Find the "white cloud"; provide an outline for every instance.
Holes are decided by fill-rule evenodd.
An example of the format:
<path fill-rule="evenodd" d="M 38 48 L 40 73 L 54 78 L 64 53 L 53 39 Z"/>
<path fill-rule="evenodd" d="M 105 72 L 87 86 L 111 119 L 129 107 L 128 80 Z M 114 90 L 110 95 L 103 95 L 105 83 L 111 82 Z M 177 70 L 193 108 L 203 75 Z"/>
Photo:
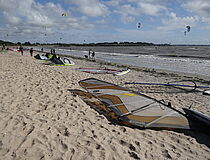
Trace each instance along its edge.
<path fill-rule="evenodd" d="M 36 3 L 32 0 L 17 1 L 13 0 L 5 1 L 4 2 L 1 0 L 0 3 L 0 5 L 4 11 L 4 15 L 7 16 L 5 20 L 6 20 L 6 23 L 13 23 L 16 18 L 16 22 L 28 24 L 45 25 L 51 25 L 53 20 L 53 17 L 57 11 L 61 10 L 61 7 L 50 4 L 50 3 L 45 5 L 41 5 L 38 3 Z M 16 7 L 16 8 L 11 7 L 9 6 L 13 6 L 14 3 Z"/>
<path fill-rule="evenodd" d="M 159 27 L 156 29 L 163 30 L 169 30 L 182 29 L 186 29 L 184 28 L 188 25 L 193 26 L 196 24 L 197 21 L 198 23 L 199 19 L 198 17 L 177 17 L 177 15 L 173 12 L 172 11 L 169 15 L 168 19 L 163 19 L 162 22 L 164 26 Z"/>
<path fill-rule="evenodd" d="M 133 16 L 123 15 L 121 16 L 121 20 L 124 24 L 128 24 L 133 22 L 134 20 L 135 22 L 135 18 Z"/>
<path fill-rule="evenodd" d="M 17 34 L 17 36 L 21 34 L 21 35 L 25 35 L 25 36 L 30 33 L 32 37 L 31 38 L 47 34 L 51 34 L 55 31 L 58 30 L 61 32 L 67 30 L 69 31 L 74 29 L 78 29 L 80 30 L 95 27 L 91 24 L 87 23 L 87 19 L 83 17 L 74 17 L 69 13 L 68 12 L 68 16 L 62 17 L 62 13 L 67 12 L 58 4 L 51 3 L 41 4 L 39 3 L 34 0 L 23 0 L 25 1 L 10 0 L 4 1 L 6 0 L 0 0 L 0 17 L 4 17 L 1 20 L 1 26 L 2 28 L 3 26 L 5 34 L 10 33 L 9 35 L 13 35 Z M 20 36 L 22 37 L 24 38 L 24 36 Z"/>
<path fill-rule="evenodd" d="M 147 14 L 145 15 L 157 16 L 160 14 L 158 13 L 164 10 L 167 10 L 166 7 L 162 6 L 163 5 L 148 3 L 141 2 L 137 4 L 140 6 L 140 11 L 141 9 L 142 13 Z"/>
<path fill-rule="evenodd" d="M 97 20 L 96 23 L 99 24 L 105 24 L 107 22 L 103 19 L 99 20 Z"/>
<path fill-rule="evenodd" d="M 191 0 L 191 1 L 184 3 L 183 6 L 184 7 L 187 9 L 189 10 L 187 11 L 198 13 L 199 15 L 206 16 L 210 16 L 210 1 L 208 0 Z"/>
<path fill-rule="evenodd" d="M 126 24 L 132 22 L 138 17 L 146 15 L 149 16 L 158 16 L 163 12 L 167 12 L 168 10 L 164 5 L 167 0 L 126 0 L 128 1 L 116 0 L 118 1 L 110 0 L 112 1 L 108 1 L 107 4 L 110 4 L 115 7 L 113 12 L 119 14 L 121 18 L 122 23 Z"/>
<path fill-rule="evenodd" d="M 64 1 L 68 3 L 75 4 L 77 7 L 78 11 L 79 11 L 87 16 L 95 17 L 100 16 L 104 16 L 108 14 L 109 14 L 109 13 L 108 9 L 106 5 L 97 0 L 66 0 Z"/>
<path fill-rule="evenodd" d="M 22 21 L 21 20 L 20 18 L 13 15 L 11 15 L 7 12 L 3 12 L 3 14 L 5 18 L 5 20 L 7 20 L 9 24 L 17 25 L 18 24 Z"/>
<path fill-rule="evenodd" d="M 176 0 L 172 2 L 171 0 L 57 0 L 49 2 L 50 1 L 30 0 L 0 0 L 0 34 L 5 36 L 9 32 L 9 39 L 14 34 L 14 38 L 21 39 L 31 38 L 38 37 L 44 39 L 56 40 L 60 38 L 60 36 L 66 37 L 71 37 L 73 41 L 77 39 L 82 39 L 82 43 L 85 38 L 92 34 L 91 38 L 96 40 L 109 39 L 114 40 L 114 38 L 123 40 L 127 38 L 131 40 L 131 41 L 140 38 L 136 35 L 141 35 L 142 41 L 145 39 L 152 40 L 156 38 L 160 40 L 162 39 L 161 34 L 164 34 L 167 39 L 168 35 L 175 36 L 171 31 L 180 29 L 181 33 L 185 30 L 185 26 L 189 25 L 195 28 L 197 22 L 201 21 L 210 24 L 210 0 Z M 141 29 L 136 29 L 136 31 L 124 33 L 114 32 L 119 24 L 123 32 L 127 32 L 127 30 L 123 30 L 123 28 L 133 28 L 135 21 L 140 19 L 144 27 Z M 199 29 L 209 33 L 203 28 L 208 28 L 210 25 L 204 25 L 202 22 Z M 63 13 L 67 13 L 67 16 L 61 16 Z M 133 24 L 131 25 L 122 25 L 124 24 Z M 120 36 L 124 34 L 124 38 Z M 69 36 L 73 34 L 76 36 Z M 66 2 L 64 4 L 60 2 Z"/>
<path fill-rule="evenodd" d="M 122 4 L 123 0 L 111 0 L 104 3 L 108 4 L 106 5 L 115 6 L 119 6 L 121 2 Z"/>
<path fill-rule="evenodd" d="M 204 17 L 200 18 L 203 20 L 201 21 L 210 25 L 210 18 Z M 210 27 L 210 26 L 209 25 L 209 27 Z"/>
<path fill-rule="evenodd" d="M 192 0 L 187 2 L 182 4 L 183 7 L 189 11 L 196 14 L 201 17 L 202 21 L 206 23 L 210 24 L 210 1 L 208 0 Z"/>
<path fill-rule="evenodd" d="M 138 9 L 129 4 L 125 4 L 127 5 L 122 5 L 120 8 L 122 14 L 126 14 L 130 15 L 139 16 L 139 14 Z"/>
<path fill-rule="evenodd" d="M 118 8 L 114 12 L 119 14 L 121 18 L 121 22 L 124 24 L 127 24 L 132 22 L 135 21 L 135 16 L 139 16 L 141 14 L 139 13 L 137 8 L 135 8 L 129 4 L 124 4 L 126 5 L 123 5 Z"/>

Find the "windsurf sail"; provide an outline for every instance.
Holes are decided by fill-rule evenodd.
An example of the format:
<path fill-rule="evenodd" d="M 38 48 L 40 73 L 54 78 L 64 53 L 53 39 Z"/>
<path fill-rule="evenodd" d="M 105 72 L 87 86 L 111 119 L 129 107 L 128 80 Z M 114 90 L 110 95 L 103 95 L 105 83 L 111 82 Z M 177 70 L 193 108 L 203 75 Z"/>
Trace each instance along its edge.
<path fill-rule="evenodd" d="M 128 70 L 122 70 L 115 73 L 113 74 L 117 76 L 118 76 L 126 74 L 131 71 L 129 70 L 131 69 L 126 69 Z"/>
<path fill-rule="evenodd" d="M 108 74 L 112 74 L 118 71 L 114 69 L 100 68 L 78 68 L 75 70 L 77 70 L 88 73 L 97 74 L 103 74 L 107 73 Z"/>
<path fill-rule="evenodd" d="M 78 68 L 75 70 L 77 70 L 88 73 L 97 74 L 113 74 L 117 76 L 123 75 L 129 72 L 130 70 L 131 69 L 121 70 L 114 69 L 102 68 Z"/>
<path fill-rule="evenodd" d="M 114 84 L 103 81 L 93 78 L 83 80 L 79 81 L 81 87 L 88 91 L 87 93 L 77 92 L 84 100 L 94 105 L 102 110 L 109 116 L 120 123 L 130 126 L 133 126 L 145 128 L 163 128 L 168 129 L 166 128 L 177 129 L 190 129 L 189 121 L 188 120 L 183 113 L 171 107 L 170 103 L 166 104 L 162 102 L 143 94 L 135 92 L 123 87 L 118 86 Z M 95 99 L 100 101 L 93 100 Z"/>
<path fill-rule="evenodd" d="M 210 95 L 210 90 L 204 90 L 203 93 L 205 95 Z"/>
<path fill-rule="evenodd" d="M 42 55 L 38 54 L 33 57 L 40 60 L 49 60 L 48 56 L 47 58 L 46 55 Z"/>
<path fill-rule="evenodd" d="M 10 48 L 8 48 L 5 50 L 14 51 L 14 49 Z"/>
<path fill-rule="evenodd" d="M 20 52 L 20 50 L 19 49 L 7 48 L 7 50 L 11 51 Z"/>

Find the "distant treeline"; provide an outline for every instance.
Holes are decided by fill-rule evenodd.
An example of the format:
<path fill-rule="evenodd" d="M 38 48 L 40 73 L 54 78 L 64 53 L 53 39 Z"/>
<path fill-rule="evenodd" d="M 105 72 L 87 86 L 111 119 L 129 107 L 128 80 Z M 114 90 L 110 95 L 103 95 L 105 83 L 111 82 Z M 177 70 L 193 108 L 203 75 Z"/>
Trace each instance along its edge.
<path fill-rule="evenodd" d="M 77 46 L 210 46 L 208 45 L 195 45 L 183 44 L 179 44 L 173 45 L 165 43 L 166 44 L 158 44 L 143 42 L 110 42 L 94 43 L 85 43 L 81 44 L 75 43 L 34 43 L 28 42 L 20 43 L 22 42 L 15 43 L 7 41 L 0 40 L 0 45 L 4 45 L 2 44 L 9 45 L 22 45 L 33 46 L 37 46 L 41 45 L 42 46 L 47 45 L 60 46 L 64 47 Z"/>
<path fill-rule="evenodd" d="M 86 43 L 82 44 L 67 44 L 57 43 L 57 45 L 68 46 L 73 46 L 71 45 L 78 46 L 168 46 L 171 44 L 158 44 L 143 42 L 104 42 L 100 43 L 90 43 L 84 44 Z"/>
<path fill-rule="evenodd" d="M 168 46 L 171 44 L 158 44 L 143 42 L 110 42 L 94 43 L 85 43 L 81 44 L 73 43 L 32 43 L 28 42 L 20 43 L 22 42 L 14 43 L 0 40 L 0 45 L 4 44 L 7 45 L 29 45 L 27 46 L 34 45 L 32 46 L 37 45 L 54 45 L 67 47 L 70 46 Z"/>
<path fill-rule="evenodd" d="M 4 41 L 0 40 L 0 46 L 4 45 L 2 44 L 7 45 L 18 45 L 16 44 L 8 41 Z"/>

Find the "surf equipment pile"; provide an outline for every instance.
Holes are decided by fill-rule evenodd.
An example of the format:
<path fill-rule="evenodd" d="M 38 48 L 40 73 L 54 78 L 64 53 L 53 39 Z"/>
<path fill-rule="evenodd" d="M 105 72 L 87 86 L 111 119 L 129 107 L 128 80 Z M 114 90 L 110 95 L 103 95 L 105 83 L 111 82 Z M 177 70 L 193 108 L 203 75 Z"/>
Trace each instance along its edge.
<path fill-rule="evenodd" d="M 56 55 L 53 55 L 53 57 L 49 59 L 51 63 L 48 65 L 62 66 L 69 66 L 74 65 L 76 64 L 72 61 L 66 58 L 63 58 Z"/>

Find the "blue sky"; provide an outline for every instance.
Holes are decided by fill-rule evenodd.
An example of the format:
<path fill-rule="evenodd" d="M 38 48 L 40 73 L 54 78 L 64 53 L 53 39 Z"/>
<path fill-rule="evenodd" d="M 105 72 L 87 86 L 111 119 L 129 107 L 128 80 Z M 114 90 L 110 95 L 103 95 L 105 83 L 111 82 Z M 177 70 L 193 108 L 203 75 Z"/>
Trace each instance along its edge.
<path fill-rule="evenodd" d="M 109 42 L 125 42 L 123 41 L 136 42 L 169 43 L 174 44 L 199 44 L 210 45 L 210 0 L 0 0 L 0 39 L 16 42 L 24 42 L 28 41 L 33 42 L 45 42 L 50 43 L 54 42 L 69 43 L 86 43 Z M 184 33 L 187 25 L 191 26 L 191 30 L 185 36 Z M 137 23 L 141 23 L 141 28 L 137 28 Z M 66 12 L 66 16 L 61 15 Z"/>

